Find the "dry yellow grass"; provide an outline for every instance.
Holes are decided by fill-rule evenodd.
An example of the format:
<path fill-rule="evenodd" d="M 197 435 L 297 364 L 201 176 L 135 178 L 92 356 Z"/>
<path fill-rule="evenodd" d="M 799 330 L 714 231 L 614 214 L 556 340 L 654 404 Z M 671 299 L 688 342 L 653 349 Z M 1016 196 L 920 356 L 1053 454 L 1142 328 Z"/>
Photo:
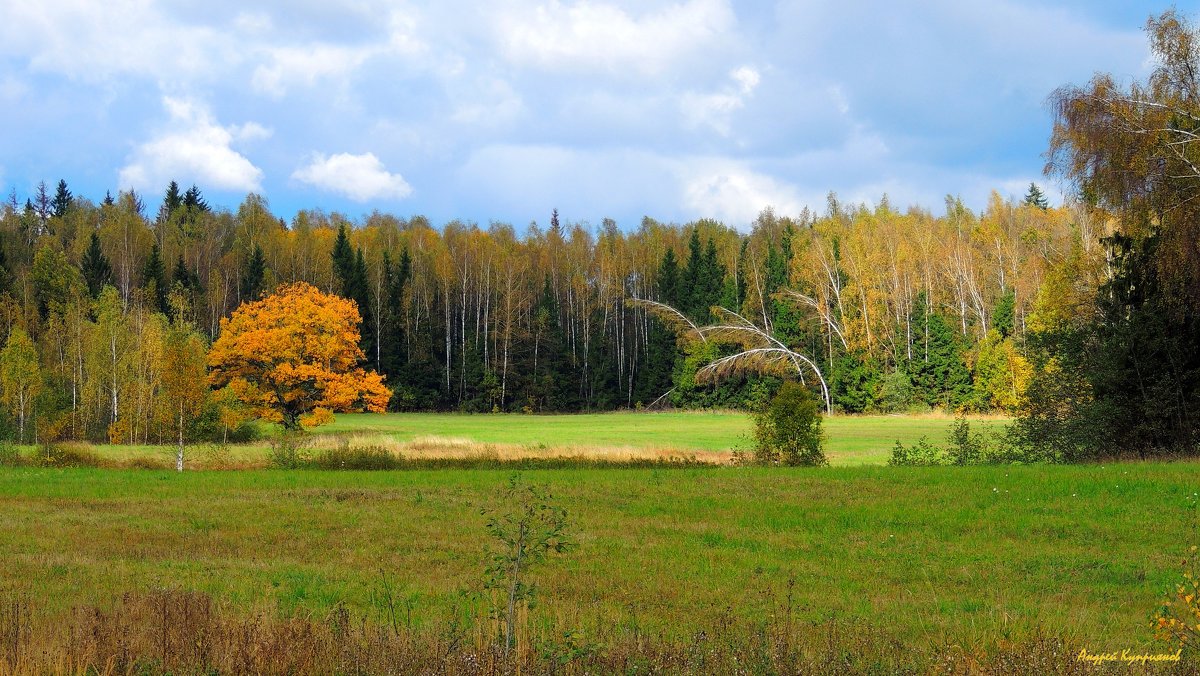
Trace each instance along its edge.
<path fill-rule="evenodd" d="M 485 459 L 507 461 L 535 459 L 581 458 L 617 462 L 644 460 L 666 460 L 684 458 L 715 465 L 730 464 L 733 459 L 732 451 L 709 451 L 699 454 L 682 450 L 677 448 L 572 444 L 549 446 L 542 444 L 483 443 L 466 438 L 431 435 L 420 436 L 409 441 L 399 441 L 389 435 L 374 433 L 361 433 L 345 435 L 326 435 L 315 437 L 309 447 L 314 451 L 331 450 L 339 448 L 371 447 L 388 450 L 398 457 L 421 460 L 445 459 L 462 460 Z"/>

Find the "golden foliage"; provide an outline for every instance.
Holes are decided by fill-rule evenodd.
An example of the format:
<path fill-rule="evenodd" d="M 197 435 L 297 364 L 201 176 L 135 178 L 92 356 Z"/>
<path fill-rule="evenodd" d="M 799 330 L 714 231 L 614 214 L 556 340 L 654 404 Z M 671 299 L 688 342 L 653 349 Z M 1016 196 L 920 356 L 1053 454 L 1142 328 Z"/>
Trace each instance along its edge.
<path fill-rule="evenodd" d="M 360 313 L 352 301 L 321 292 L 305 282 L 283 286 L 274 294 L 258 301 L 244 304 L 221 322 L 221 335 L 209 351 L 210 381 L 215 387 L 227 386 L 259 416 L 295 430 L 302 422 L 319 424 L 332 420 L 331 412 L 362 411 L 383 412 L 390 397 L 381 375 L 357 367 L 364 356 L 358 345 Z M 324 415 L 316 409 L 326 409 Z"/>

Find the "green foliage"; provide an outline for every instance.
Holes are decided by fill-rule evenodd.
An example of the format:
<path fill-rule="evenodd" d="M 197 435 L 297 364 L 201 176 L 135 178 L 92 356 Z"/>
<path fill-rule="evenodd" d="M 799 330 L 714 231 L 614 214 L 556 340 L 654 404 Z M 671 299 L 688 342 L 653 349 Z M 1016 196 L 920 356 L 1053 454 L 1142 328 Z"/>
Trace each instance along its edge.
<path fill-rule="evenodd" d="M 1173 314 L 1162 291 L 1152 261 L 1158 239 L 1138 241 L 1116 235 L 1109 242 L 1115 275 L 1096 297 L 1098 316 L 1088 321 L 1051 327 L 1031 337 L 1037 364 L 1016 429 L 1017 439 L 1028 455 L 1052 461 L 1072 462 L 1132 454 L 1145 457 L 1161 454 L 1195 453 L 1200 435 L 1200 318 Z"/>
<path fill-rule="evenodd" d="M 165 271 L 158 244 L 154 243 L 142 269 L 142 287 L 149 292 L 154 303 L 154 309 L 166 315 L 170 314 L 170 308 L 168 302 L 168 294 L 169 288 L 166 281 Z"/>
<path fill-rule="evenodd" d="M 883 377 L 879 382 L 876 408 L 882 413 L 898 413 L 907 411 L 913 408 L 914 390 L 911 379 L 906 372 L 900 369 L 896 369 Z"/>
<path fill-rule="evenodd" d="M 959 416 L 948 431 L 944 448 L 930 442 L 926 436 L 922 436 L 914 445 L 906 446 L 897 439 L 888 464 L 894 466 L 975 465 L 1007 463 L 1028 460 L 1011 448 L 1011 440 L 1008 435 L 995 435 L 984 432 L 972 432 L 969 420 Z"/>
<path fill-rule="evenodd" d="M 344 442 L 337 447 L 318 452 L 308 461 L 303 464 L 309 468 L 329 470 L 340 470 L 375 471 L 399 469 L 402 465 L 402 459 L 387 448 L 372 445 L 360 446 L 352 446 Z"/>
<path fill-rule="evenodd" d="M 910 375 L 917 398 L 927 405 L 953 411 L 968 401 L 971 391 L 970 373 L 966 365 L 963 346 L 958 335 L 937 312 L 928 312 L 925 299 L 922 295 L 914 305 L 912 316 L 916 336 L 912 358 L 905 364 L 905 369 Z"/>
<path fill-rule="evenodd" d="M 53 199 L 51 209 L 51 215 L 56 218 L 62 218 L 66 216 L 73 203 L 73 196 L 67 185 L 65 180 L 60 179 L 58 183 L 55 196 Z"/>
<path fill-rule="evenodd" d="M 873 359 L 853 353 L 842 352 L 836 357 L 830 376 L 831 396 L 835 405 L 843 412 L 852 413 L 863 413 L 876 407 L 876 394 L 881 375 L 877 364 Z"/>
<path fill-rule="evenodd" d="M 1027 205 L 1046 211 L 1049 207 L 1049 203 L 1042 190 L 1035 183 L 1031 182 L 1028 190 L 1023 202 Z"/>
<path fill-rule="evenodd" d="M 105 285 L 111 284 L 113 280 L 113 273 L 110 262 L 103 252 L 98 232 L 92 231 L 90 238 L 89 247 L 85 252 L 81 262 L 81 271 L 91 297 L 96 298 Z"/>
<path fill-rule="evenodd" d="M 271 439 L 268 454 L 268 459 L 272 467 L 279 469 L 298 469 L 311 462 L 311 453 L 309 448 L 312 437 L 303 432 L 285 430 Z"/>
<path fill-rule="evenodd" d="M 756 443 L 755 458 L 760 464 L 781 464 L 791 466 L 827 465 L 828 461 L 824 453 L 824 437 L 821 427 L 821 415 L 818 401 L 806 387 L 790 381 L 784 383 L 762 411 L 754 416 L 755 427 L 754 434 Z"/>
<path fill-rule="evenodd" d="M 265 271 L 265 263 L 264 256 L 261 246 L 256 243 L 241 280 L 241 292 L 244 298 L 251 300 L 258 300 L 263 290 L 263 283 Z"/>
<path fill-rule="evenodd" d="M 926 436 L 922 436 L 915 444 L 906 446 L 897 440 L 892 450 L 888 465 L 893 466 L 934 466 L 943 464 L 943 450 L 936 445 L 931 443 Z"/>
<path fill-rule="evenodd" d="M 31 271 L 31 278 L 35 300 L 40 317 L 45 318 L 51 313 L 63 314 L 81 285 L 79 270 L 70 264 L 64 252 L 49 246 L 42 246 L 35 254 Z"/>
<path fill-rule="evenodd" d="M 1015 295 L 1015 291 L 1009 290 L 1001 296 L 997 302 L 992 314 L 992 327 L 1002 338 L 1006 338 L 1012 334 L 1014 327 Z"/>
<path fill-rule="evenodd" d="M 515 631 L 519 604 L 531 609 L 536 603 L 537 586 L 529 580 L 530 569 L 544 562 L 549 554 L 566 552 L 572 546 L 567 537 L 567 511 L 553 503 L 549 489 L 524 482 L 518 474 L 510 477 L 502 496 L 503 506 L 491 510 L 485 509 L 481 512 L 486 519 L 486 532 L 495 541 L 485 572 L 485 589 L 493 592 L 493 614 L 504 623 L 504 647 L 506 654 L 515 646 Z"/>

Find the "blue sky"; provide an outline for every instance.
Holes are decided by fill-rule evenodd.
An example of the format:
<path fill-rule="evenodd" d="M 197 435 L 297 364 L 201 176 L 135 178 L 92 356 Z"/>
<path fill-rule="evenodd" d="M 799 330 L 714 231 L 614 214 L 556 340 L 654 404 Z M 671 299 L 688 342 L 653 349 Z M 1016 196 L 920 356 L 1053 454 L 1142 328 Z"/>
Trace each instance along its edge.
<path fill-rule="evenodd" d="M 324 2 L 93 0 L 0 0 L 0 189 L 26 197 L 39 180 L 66 179 L 74 192 L 98 201 L 107 189 L 136 189 L 155 204 L 170 180 L 198 185 L 213 205 L 235 208 L 248 191 L 259 192 L 285 218 L 306 207 L 358 216 L 376 209 L 401 215 L 426 214 L 436 223 L 454 219 L 544 224 L 554 207 L 568 220 L 598 223 L 607 216 L 631 228 L 646 214 L 668 222 L 713 217 L 742 228 L 766 205 L 791 215 L 806 205 L 823 212 L 829 190 L 845 201 L 875 203 L 885 192 L 895 206 L 921 205 L 940 213 L 947 193 L 981 209 L 992 190 L 1019 197 L 1033 180 L 1058 197 L 1058 187 L 1040 176 L 1051 120 L 1044 101 L 1053 89 L 1106 70 L 1125 80 L 1144 77 L 1152 65 L 1141 25 L 1164 7 L 1120 2 L 1045 2 L 933 0 L 921 3 L 692 0 L 481 0 Z M 1196 3 L 1176 3 L 1181 13 L 1192 14 Z"/>

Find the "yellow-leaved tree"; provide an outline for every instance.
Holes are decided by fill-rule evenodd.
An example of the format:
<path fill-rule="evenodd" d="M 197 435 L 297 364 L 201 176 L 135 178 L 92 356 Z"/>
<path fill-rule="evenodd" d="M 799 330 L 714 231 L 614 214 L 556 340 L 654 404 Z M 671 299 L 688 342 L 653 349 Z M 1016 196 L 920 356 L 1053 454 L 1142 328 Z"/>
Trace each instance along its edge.
<path fill-rule="evenodd" d="M 355 302 L 323 292 L 306 283 L 299 282 L 282 287 L 261 300 L 244 304 L 221 322 L 221 333 L 209 352 L 210 382 L 214 387 L 228 387 L 260 417 L 280 423 L 287 431 L 331 421 L 331 412 L 364 411 L 383 412 L 392 393 L 383 385 L 383 376 L 358 367 L 365 356 L 359 346 L 361 318 Z"/>

